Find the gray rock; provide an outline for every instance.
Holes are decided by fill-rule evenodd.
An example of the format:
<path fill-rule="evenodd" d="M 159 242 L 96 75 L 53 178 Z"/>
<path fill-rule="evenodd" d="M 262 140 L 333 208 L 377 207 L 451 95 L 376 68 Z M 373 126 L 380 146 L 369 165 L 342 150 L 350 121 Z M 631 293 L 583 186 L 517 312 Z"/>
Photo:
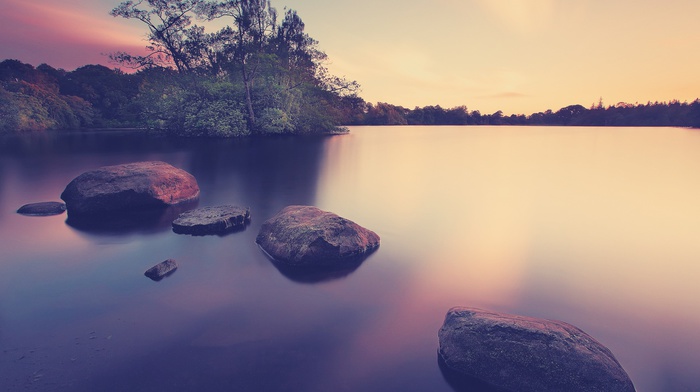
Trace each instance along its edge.
<path fill-rule="evenodd" d="M 245 228 L 245 226 L 250 220 L 250 213 L 249 208 L 245 208 L 229 205 L 224 206 L 206 207 L 188 211 L 181 214 L 172 223 L 173 231 L 180 234 L 204 235 L 213 234 L 221 234 L 238 229 Z"/>
<path fill-rule="evenodd" d="M 166 276 L 171 274 L 178 268 L 176 261 L 172 259 L 168 259 L 152 267 L 145 272 L 144 275 L 155 281 L 158 281 L 162 279 Z"/>
<path fill-rule="evenodd" d="M 256 241 L 265 252 L 275 260 L 289 266 L 324 266 L 335 265 L 344 261 L 354 261 L 365 256 L 376 249 L 380 243 L 380 239 L 377 234 L 349 220 L 311 206 L 288 206 L 263 224 L 257 237 Z"/>
<path fill-rule="evenodd" d="M 444 323 L 439 332 L 439 354 L 447 367 L 467 377 L 478 379 L 495 388 L 515 392 L 591 392 L 634 392 L 635 388 L 624 370 L 609 350 L 583 331 L 567 323 L 499 313 L 470 308 L 453 308 L 448 312 Z"/>
<path fill-rule="evenodd" d="M 42 202 L 38 203 L 33 203 L 24 205 L 17 210 L 17 213 L 24 215 L 35 216 L 48 216 L 62 214 L 66 209 L 66 204 L 59 202 Z"/>
<path fill-rule="evenodd" d="M 153 161 L 102 167 L 82 174 L 71 181 L 62 193 L 61 198 L 65 201 L 69 215 L 88 215 L 113 214 L 125 211 L 141 210 L 165 207 L 193 201 L 198 199 L 200 191 L 196 180 L 191 174 L 163 162 Z"/>

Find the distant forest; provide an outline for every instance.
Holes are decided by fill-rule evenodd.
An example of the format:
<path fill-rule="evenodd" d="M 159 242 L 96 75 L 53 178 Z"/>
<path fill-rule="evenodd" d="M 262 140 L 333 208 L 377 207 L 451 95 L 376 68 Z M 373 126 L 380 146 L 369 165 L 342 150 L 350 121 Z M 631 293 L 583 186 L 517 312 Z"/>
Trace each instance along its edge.
<path fill-rule="evenodd" d="M 587 108 L 579 104 L 529 115 L 482 114 L 462 106 L 447 109 L 439 106 L 428 106 L 409 109 L 387 103 L 367 103 L 358 94 L 359 84 L 330 74 L 324 65 L 327 55 L 318 49 L 317 42 L 306 34 L 304 24 L 295 10 L 286 10 L 280 21 L 269 0 L 149 0 L 136 2 L 126 0 L 111 11 L 111 16 L 140 21 L 148 33 L 147 55 L 114 53 L 109 57 L 124 69 L 133 68 L 135 72 L 129 73 L 99 65 L 87 65 L 68 72 L 43 63 L 37 67 L 11 59 L 0 62 L 0 132 L 58 129 L 97 128 L 128 128 L 160 129 L 176 135 L 222 137 L 281 134 L 324 134 L 344 131 L 341 125 L 550 125 L 573 126 L 661 126 L 700 127 L 700 99 L 690 103 L 677 101 L 640 104 L 620 103 L 606 107 L 600 102 Z M 226 20 L 231 24 L 211 34 L 194 22 Z"/>
<path fill-rule="evenodd" d="M 690 103 L 677 101 L 665 102 L 651 102 L 644 104 L 634 104 L 620 103 L 606 107 L 600 102 L 588 108 L 581 105 L 570 105 L 555 111 L 549 110 L 528 115 L 504 115 L 501 110 L 491 114 L 482 114 L 478 111 L 468 111 L 466 105 L 447 109 L 437 106 L 427 106 L 410 109 L 385 103 L 366 104 L 363 110 L 346 123 L 352 125 L 547 125 L 570 126 L 662 126 L 685 127 L 700 127 L 700 98 Z"/>

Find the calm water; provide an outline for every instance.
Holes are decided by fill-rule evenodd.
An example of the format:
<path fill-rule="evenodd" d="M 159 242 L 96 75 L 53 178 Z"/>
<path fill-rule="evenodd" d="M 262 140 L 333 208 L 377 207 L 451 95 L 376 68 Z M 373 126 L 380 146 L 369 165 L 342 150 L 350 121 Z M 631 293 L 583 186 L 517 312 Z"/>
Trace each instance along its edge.
<path fill-rule="evenodd" d="M 350 135 L 314 139 L 218 140 L 162 140 L 120 133 L 52 134 L 0 141 L 0 391 L 451 391 L 437 364 L 437 332 L 449 307 L 461 305 L 566 321 L 583 329 L 611 349 L 641 392 L 700 390 L 700 131 L 668 128 L 355 127 Z M 223 236 L 196 237 L 173 234 L 168 221 L 113 230 L 72 227 L 65 223 L 66 215 L 39 218 L 17 215 L 16 208 L 30 202 L 57 200 L 65 185 L 80 173 L 103 165 L 159 159 L 191 172 L 201 187 L 200 206 L 231 204 L 250 206 L 253 219 L 247 230 Z M 383 238 L 381 248 L 349 275 L 316 277 L 315 284 L 281 274 L 253 243 L 262 222 L 289 204 L 309 204 L 335 212 L 377 232 Z M 155 283 L 142 275 L 147 268 L 170 257 L 181 265 L 174 275 Z"/>

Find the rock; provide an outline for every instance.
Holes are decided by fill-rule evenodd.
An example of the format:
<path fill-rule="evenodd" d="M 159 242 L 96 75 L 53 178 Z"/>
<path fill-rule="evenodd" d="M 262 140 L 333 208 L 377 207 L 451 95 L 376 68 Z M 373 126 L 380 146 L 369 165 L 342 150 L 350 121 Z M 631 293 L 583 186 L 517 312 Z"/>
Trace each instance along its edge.
<path fill-rule="evenodd" d="M 470 308 L 453 308 L 448 312 L 444 323 L 439 332 L 439 354 L 448 368 L 469 378 L 475 378 L 500 390 L 516 392 L 552 392 L 556 391 L 579 392 L 635 392 L 634 386 L 625 371 L 608 349 L 581 330 L 567 323 L 492 312 Z"/>
<path fill-rule="evenodd" d="M 264 251 L 276 261 L 288 266 L 323 266 L 336 265 L 340 262 L 355 262 L 375 250 L 379 245 L 380 239 L 377 234 L 333 213 L 323 211 L 315 207 L 307 206 L 288 206 L 263 224 L 257 237 L 256 241 Z"/>
<path fill-rule="evenodd" d="M 199 188 L 195 179 L 191 174 L 163 162 L 154 161 L 102 167 L 82 174 L 71 181 L 62 193 L 61 198 L 65 201 L 69 215 L 90 215 L 113 214 L 125 211 L 141 210 L 159 208 L 197 200 L 199 196 Z"/>
<path fill-rule="evenodd" d="M 59 202 L 42 202 L 29 204 L 24 205 L 17 210 L 17 213 L 25 215 L 34 216 L 48 216 L 62 214 L 66 209 L 66 204 Z"/>
<path fill-rule="evenodd" d="M 229 205 L 224 206 L 206 207 L 188 211 L 181 214 L 172 223 L 173 231 L 180 234 L 204 235 L 211 234 L 222 234 L 234 230 L 244 228 L 246 224 L 250 221 L 250 213 L 249 208 L 245 208 Z"/>
<path fill-rule="evenodd" d="M 145 272 L 144 275 L 155 281 L 158 281 L 171 274 L 177 269 L 177 265 L 176 261 L 172 259 L 168 259 L 152 267 Z"/>

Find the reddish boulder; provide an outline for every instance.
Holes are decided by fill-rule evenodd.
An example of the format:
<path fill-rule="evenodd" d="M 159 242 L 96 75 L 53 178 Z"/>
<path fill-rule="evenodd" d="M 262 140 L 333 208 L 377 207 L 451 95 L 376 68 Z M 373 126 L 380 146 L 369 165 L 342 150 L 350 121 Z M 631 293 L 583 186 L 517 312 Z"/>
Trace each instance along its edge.
<path fill-rule="evenodd" d="M 199 188 L 195 178 L 185 171 L 174 167 L 164 162 L 150 161 L 103 167 L 82 174 L 71 181 L 60 196 L 66 203 L 68 213 L 74 215 L 92 215 L 116 213 L 126 211 L 160 208 L 197 200 L 199 196 Z"/>
<path fill-rule="evenodd" d="M 379 247 L 380 239 L 377 234 L 333 213 L 324 211 L 312 206 L 288 206 L 263 224 L 256 239 L 261 248 L 276 261 L 289 266 L 332 266 L 345 261 L 354 261 L 367 255 Z"/>
<path fill-rule="evenodd" d="M 447 368 L 468 378 L 479 380 L 499 390 L 518 392 L 587 392 L 591 391 L 606 392 L 634 392 L 635 388 L 627 374 L 609 350 L 583 331 L 567 323 L 493 312 L 470 308 L 453 308 L 448 313 L 439 334 L 439 356 Z"/>

